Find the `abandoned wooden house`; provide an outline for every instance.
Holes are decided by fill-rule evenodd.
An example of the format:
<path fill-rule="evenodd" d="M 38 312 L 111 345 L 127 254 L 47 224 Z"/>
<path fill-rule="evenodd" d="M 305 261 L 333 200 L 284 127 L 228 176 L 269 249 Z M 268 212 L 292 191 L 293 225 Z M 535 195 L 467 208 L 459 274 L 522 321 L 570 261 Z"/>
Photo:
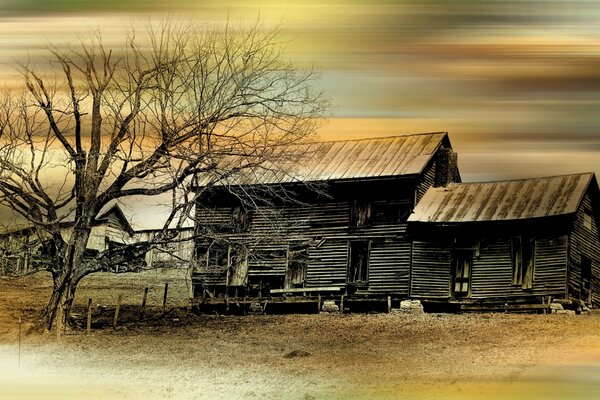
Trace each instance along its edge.
<path fill-rule="evenodd" d="M 193 235 L 194 227 L 185 227 L 176 230 L 173 238 L 166 243 L 159 243 L 145 253 L 145 262 L 147 268 L 189 268 L 193 259 L 194 247 Z M 135 231 L 135 242 L 152 242 L 162 229 L 144 229 Z"/>
<path fill-rule="evenodd" d="M 411 242 L 406 233 L 406 221 L 415 205 L 431 186 L 444 186 L 451 182 L 460 181 L 455 154 L 447 134 L 442 132 L 372 139 L 321 142 L 303 145 L 301 160 L 292 163 L 288 170 L 275 172 L 269 168 L 249 174 L 232 184 L 216 185 L 209 189 L 199 184 L 198 191 L 203 191 L 196 206 L 196 236 L 205 238 L 196 241 L 195 264 L 192 278 L 194 295 L 198 303 L 211 304 L 261 298 L 270 302 L 302 302 L 329 297 L 341 302 L 344 297 L 368 299 L 408 298 L 410 285 Z M 232 192 L 239 189 L 262 194 L 262 204 L 256 208 L 249 208 Z"/>
<path fill-rule="evenodd" d="M 27 226 L 0 234 L 0 272 L 5 275 L 20 275 L 36 270 L 49 260 L 48 253 L 51 249 L 49 245 L 50 236 L 43 228 Z M 93 224 L 86 248 L 86 256 L 92 257 L 112 246 L 134 243 L 134 230 L 121 209 L 118 205 L 113 205 L 98 215 Z M 61 236 L 66 241 L 70 239 L 73 221 L 66 221 L 61 224 Z"/>
<path fill-rule="evenodd" d="M 527 308 L 535 304 L 542 308 L 547 307 L 551 299 L 574 300 L 579 304 L 596 305 L 600 304 L 600 238 L 598 228 L 600 205 L 598 184 L 593 173 L 519 180 L 475 183 L 452 183 L 445 187 L 429 189 L 408 219 L 413 239 L 410 297 L 452 303 L 464 310 Z"/>

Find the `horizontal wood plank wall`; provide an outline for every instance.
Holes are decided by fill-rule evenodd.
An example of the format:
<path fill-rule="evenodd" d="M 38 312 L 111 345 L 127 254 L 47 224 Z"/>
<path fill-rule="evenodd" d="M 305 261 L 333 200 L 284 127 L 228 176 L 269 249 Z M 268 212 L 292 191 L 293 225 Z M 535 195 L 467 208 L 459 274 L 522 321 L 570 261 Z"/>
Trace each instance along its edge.
<path fill-rule="evenodd" d="M 326 286 L 341 287 L 345 286 L 348 255 L 348 245 L 346 241 L 336 240 L 326 240 L 320 247 L 312 246 L 309 250 L 309 261 L 306 272 L 306 287 L 312 287 Z"/>
<path fill-rule="evenodd" d="M 584 227 L 583 220 L 586 210 L 592 211 L 592 201 L 588 192 L 584 198 L 575 216 L 573 228 L 569 240 L 569 295 L 575 298 L 579 299 L 581 290 L 581 254 L 586 256 L 592 261 L 592 280 L 591 284 L 592 298 L 593 305 L 600 305 L 600 237 L 597 224 L 596 219 L 592 217 L 592 230 Z M 593 210 L 597 212 L 600 210 Z"/>
<path fill-rule="evenodd" d="M 480 248 L 479 256 L 473 258 L 473 264 L 471 284 L 471 298 L 491 298 L 500 297 L 560 294 L 565 291 L 567 244 L 567 235 L 562 235 L 547 237 L 537 237 L 535 243 L 535 264 L 533 285 L 532 289 L 522 289 L 520 285 L 512 285 L 512 251 L 510 238 L 486 238 Z"/>
<path fill-rule="evenodd" d="M 565 293 L 565 286 L 567 270 L 567 249 L 568 235 L 555 235 L 557 236 L 537 237 L 535 243 L 535 272 L 532 293 L 539 295 L 547 295 L 554 294 L 559 295 Z"/>
<path fill-rule="evenodd" d="M 512 281 L 512 273 L 511 240 L 507 238 L 503 239 L 486 239 L 480 246 L 479 257 L 473 257 L 473 263 L 471 283 L 471 297 L 475 298 L 496 297 L 500 297 L 518 294 L 522 294 L 520 286 L 516 287 L 511 285 Z"/>
<path fill-rule="evenodd" d="M 217 234 L 220 238 L 246 244 L 250 250 L 248 276 L 269 275 L 284 276 L 286 264 L 285 259 L 279 259 L 266 261 L 252 255 L 271 250 L 278 251 L 286 248 L 290 244 L 304 243 L 309 245 L 305 284 L 308 287 L 330 286 L 345 287 L 348 261 L 348 241 L 371 241 L 369 285 L 363 292 L 376 294 L 387 293 L 402 296 L 408 296 L 411 245 L 406 235 L 407 224 L 394 224 L 357 227 L 349 227 L 350 202 L 331 202 L 315 205 L 296 205 L 287 207 L 275 206 L 261 208 L 252 214 L 249 231 L 244 233 Z M 231 208 L 208 209 L 198 208 L 197 219 L 199 226 L 215 227 L 227 225 L 231 215 Z M 199 276 L 204 275 L 200 264 L 195 274 Z"/>
<path fill-rule="evenodd" d="M 420 298 L 450 298 L 450 282 L 451 276 L 450 272 L 451 264 L 451 247 L 447 244 L 416 240 L 413 242 L 412 259 L 411 297 Z"/>
<path fill-rule="evenodd" d="M 409 280 L 411 249 L 411 243 L 407 240 L 387 240 L 385 241 L 374 241 L 371 247 L 369 269 L 369 291 L 375 293 L 394 293 L 403 296 L 408 297 Z"/>

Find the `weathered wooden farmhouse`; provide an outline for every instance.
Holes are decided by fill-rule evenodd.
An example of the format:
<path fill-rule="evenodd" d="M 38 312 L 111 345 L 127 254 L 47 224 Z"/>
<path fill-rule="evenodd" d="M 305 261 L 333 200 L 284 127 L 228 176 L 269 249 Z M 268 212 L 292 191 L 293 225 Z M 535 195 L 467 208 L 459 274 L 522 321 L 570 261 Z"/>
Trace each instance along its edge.
<path fill-rule="evenodd" d="M 598 305 L 600 301 L 600 238 L 598 228 L 600 205 L 598 184 L 593 173 L 507 181 L 472 183 L 451 183 L 445 187 L 429 189 L 408 219 L 410 232 L 414 235 L 412 258 L 410 296 L 414 298 L 454 302 L 464 309 L 483 309 L 497 304 L 499 308 L 519 308 L 521 303 L 535 303 L 544 308 L 551 299 L 570 299 L 590 305 Z"/>
<path fill-rule="evenodd" d="M 146 268 L 189 268 L 193 259 L 194 249 L 193 233 L 194 227 L 185 227 L 177 230 L 172 240 L 165 244 L 160 244 L 147 251 L 145 257 Z M 136 242 L 152 242 L 161 230 L 157 229 L 146 229 L 136 231 L 134 235 Z"/>
<path fill-rule="evenodd" d="M 431 186 L 446 186 L 449 182 L 460 181 L 455 154 L 447 134 L 443 132 L 371 139 L 321 142 L 302 146 L 302 160 L 293 162 L 284 172 L 267 168 L 248 174 L 234 183 L 205 189 L 196 206 L 196 235 L 205 239 L 197 240 L 193 278 L 194 293 L 200 303 L 237 302 L 244 298 L 260 298 L 272 302 L 301 301 L 329 296 L 339 300 L 343 295 L 365 298 L 408 298 L 410 286 L 411 241 L 407 236 L 407 219 L 415 205 Z M 231 194 L 235 190 L 262 194 L 259 207 L 249 208 L 238 196 Z"/>
<path fill-rule="evenodd" d="M 5 274 L 21 274 L 36 270 L 39 266 L 48 260 L 49 242 L 50 236 L 41 228 L 27 226 L 0 234 L 0 273 Z M 134 230 L 121 209 L 118 205 L 113 205 L 98 215 L 94 222 L 86 248 L 87 255 L 91 257 L 113 245 L 134 243 Z M 62 223 L 61 235 L 66 242 L 70 238 L 72 222 L 66 221 Z"/>

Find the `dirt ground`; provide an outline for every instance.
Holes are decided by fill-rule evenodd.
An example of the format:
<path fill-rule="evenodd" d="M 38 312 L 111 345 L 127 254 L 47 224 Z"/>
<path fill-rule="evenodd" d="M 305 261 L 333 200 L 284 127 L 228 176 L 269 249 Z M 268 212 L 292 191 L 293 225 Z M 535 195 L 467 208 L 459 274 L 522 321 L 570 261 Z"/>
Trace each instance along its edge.
<path fill-rule="evenodd" d="M 76 314 L 81 315 L 82 327 L 58 338 L 55 333 L 28 332 L 49 294 L 50 278 L 42 274 L 18 279 L 0 278 L 0 399 L 300 399 L 506 399 L 600 399 L 600 313 L 594 312 L 584 315 L 476 314 L 343 314 L 218 316 L 189 314 L 185 310 L 189 291 L 183 271 L 153 271 L 116 277 L 102 273 L 83 281 L 76 302 Z M 83 307 L 89 297 L 93 299 L 94 321 L 91 335 L 87 336 L 83 327 Z M 116 299 L 120 293 L 124 304 L 119 326 L 115 331 L 110 327 Z M 146 319 L 138 321 L 144 286 L 150 287 Z M 165 281 L 169 283 L 168 311 L 162 316 L 162 295 Z M 18 316 L 23 318 L 20 347 L 18 336 Z"/>

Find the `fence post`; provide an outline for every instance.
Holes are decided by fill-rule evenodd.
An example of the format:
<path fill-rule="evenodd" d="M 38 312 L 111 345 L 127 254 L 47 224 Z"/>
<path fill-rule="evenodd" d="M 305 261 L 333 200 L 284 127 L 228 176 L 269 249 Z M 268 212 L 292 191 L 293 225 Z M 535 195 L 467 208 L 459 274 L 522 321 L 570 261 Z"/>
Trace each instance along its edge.
<path fill-rule="evenodd" d="M 148 291 L 149 290 L 147 286 L 144 290 L 143 300 L 142 303 L 140 320 L 143 320 L 145 316 L 145 311 L 147 299 Z"/>
<path fill-rule="evenodd" d="M 90 298 L 88 299 L 87 314 L 87 334 L 88 336 L 91 334 L 91 330 L 92 312 L 92 299 Z"/>
<path fill-rule="evenodd" d="M 21 365 L 21 333 L 22 319 L 23 318 L 19 317 L 18 322 L 18 365 L 19 369 Z"/>
<path fill-rule="evenodd" d="M 168 283 L 165 283 L 164 289 L 163 302 L 163 315 L 165 314 L 167 301 L 168 289 Z"/>
<path fill-rule="evenodd" d="M 113 324 L 113 329 L 116 329 L 119 315 L 120 305 L 122 300 L 122 296 L 123 295 L 119 294 L 118 297 L 114 315 Z"/>

